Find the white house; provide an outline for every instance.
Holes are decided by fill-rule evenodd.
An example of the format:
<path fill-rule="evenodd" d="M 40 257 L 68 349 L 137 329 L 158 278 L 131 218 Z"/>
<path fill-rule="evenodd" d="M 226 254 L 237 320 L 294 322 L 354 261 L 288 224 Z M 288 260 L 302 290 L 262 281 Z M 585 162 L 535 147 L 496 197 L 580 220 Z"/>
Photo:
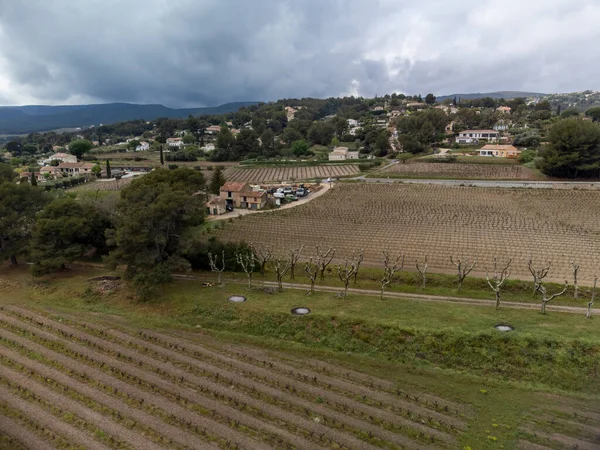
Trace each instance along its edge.
<path fill-rule="evenodd" d="M 200 149 L 206 152 L 207 151 L 211 151 L 215 150 L 215 144 L 213 143 L 207 143 Z"/>
<path fill-rule="evenodd" d="M 209 135 L 214 135 L 220 132 L 221 127 L 217 125 L 212 125 L 208 127 L 207 127 L 205 131 L 206 134 Z"/>
<path fill-rule="evenodd" d="M 359 159 L 359 151 L 351 151 L 346 147 L 336 147 L 330 154 L 329 152 L 328 159 L 331 161 L 338 161 L 354 159 Z"/>
<path fill-rule="evenodd" d="M 146 151 L 150 149 L 150 145 L 148 142 L 144 141 L 143 141 L 136 147 L 135 151 Z"/>
<path fill-rule="evenodd" d="M 456 142 L 460 144 L 465 144 L 478 143 L 481 141 L 494 142 L 498 141 L 499 136 L 499 132 L 494 130 L 466 130 L 460 132 L 456 138 Z"/>
<path fill-rule="evenodd" d="M 359 125 L 359 121 L 354 119 L 347 119 L 348 126 L 351 128 L 358 127 Z"/>
<path fill-rule="evenodd" d="M 76 163 L 77 159 L 75 155 L 68 154 L 64 153 L 57 153 L 51 156 L 44 162 L 49 163 L 54 160 L 57 160 L 61 162 L 70 163 Z"/>
<path fill-rule="evenodd" d="M 182 148 L 184 145 L 182 138 L 167 138 L 167 143 L 169 147 L 173 147 Z"/>

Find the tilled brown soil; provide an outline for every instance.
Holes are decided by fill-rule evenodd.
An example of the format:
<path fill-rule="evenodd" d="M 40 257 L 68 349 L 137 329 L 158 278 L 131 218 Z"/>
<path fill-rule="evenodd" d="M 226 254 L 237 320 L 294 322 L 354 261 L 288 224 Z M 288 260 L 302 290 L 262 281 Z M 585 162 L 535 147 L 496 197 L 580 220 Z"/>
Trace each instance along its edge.
<path fill-rule="evenodd" d="M 34 448 L 37 450 L 53 450 L 54 447 L 45 440 L 37 436 L 20 423 L 5 416 L 0 415 L 0 435 L 14 439 L 17 442 L 9 443 L 3 447 L 1 442 L 0 444 L 0 448 L 10 448 L 18 450 L 21 448 Z M 21 447 L 18 446 L 20 442 Z"/>

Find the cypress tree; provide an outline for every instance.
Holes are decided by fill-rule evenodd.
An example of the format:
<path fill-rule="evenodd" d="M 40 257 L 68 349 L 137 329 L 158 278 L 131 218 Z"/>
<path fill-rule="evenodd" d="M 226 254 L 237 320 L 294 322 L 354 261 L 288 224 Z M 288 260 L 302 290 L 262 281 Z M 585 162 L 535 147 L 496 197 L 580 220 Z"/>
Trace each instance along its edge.
<path fill-rule="evenodd" d="M 31 174 L 31 178 L 30 180 L 31 186 L 37 186 L 37 180 L 33 171 Z"/>
<path fill-rule="evenodd" d="M 219 195 L 221 186 L 223 186 L 226 181 L 223 175 L 222 170 L 218 165 L 216 169 L 213 173 L 210 182 L 209 191 L 215 195 Z"/>
<path fill-rule="evenodd" d="M 111 173 L 110 163 L 108 159 L 106 161 L 106 176 L 108 179 L 112 178 Z"/>
<path fill-rule="evenodd" d="M 163 146 L 161 143 L 160 152 L 160 164 L 164 166 L 164 161 L 163 150 Z"/>

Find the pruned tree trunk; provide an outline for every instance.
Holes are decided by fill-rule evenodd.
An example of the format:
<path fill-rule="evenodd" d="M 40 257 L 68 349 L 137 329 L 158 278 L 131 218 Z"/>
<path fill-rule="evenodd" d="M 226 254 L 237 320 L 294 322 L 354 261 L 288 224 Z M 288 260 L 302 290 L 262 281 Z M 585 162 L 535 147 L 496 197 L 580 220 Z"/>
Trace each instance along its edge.
<path fill-rule="evenodd" d="M 217 282 L 220 286 L 221 282 L 221 276 L 225 269 L 225 253 L 223 249 L 221 257 L 221 268 L 219 269 L 217 265 L 218 265 L 218 256 L 216 255 L 213 256 L 211 252 L 208 253 L 209 260 L 209 264 L 212 272 L 216 272 L 217 274 Z"/>
<path fill-rule="evenodd" d="M 295 278 L 295 267 L 299 260 L 301 256 L 302 251 L 304 247 L 304 245 L 302 245 L 298 248 L 292 249 L 291 254 L 290 252 L 291 261 L 290 259 L 291 264 L 290 271 L 290 277 L 293 281 Z"/>
<path fill-rule="evenodd" d="M 425 259 L 424 264 L 421 269 L 421 267 L 419 264 L 418 260 L 415 260 L 416 264 L 416 267 L 421 276 L 422 281 L 421 288 L 423 291 L 426 287 L 427 280 L 426 273 L 428 269 L 428 256 L 425 256 Z"/>
<path fill-rule="evenodd" d="M 596 289 L 598 277 L 594 277 L 594 283 L 592 291 L 591 300 L 587 304 L 586 318 L 590 319 L 592 316 L 592 308 L 594 304 L 595 299 Z"/>
<path fill-rule="evenodd" d="M 310 295 L 314 293 L 314 288 L 315 284 L 319 271 L 319 262 L 313 263 L 313 257 L 309 257 L 311 258 L 305 264 L 305 271 L 308 275 L 311 282 L 310 289 L 306 294 Z"/>
<path fill-rule="evenodd" d="M 531 258 L 528 263 L 528 268 L 534 279 L 534 289 L 533 294 L 535 295 L 538 290 L 538 286 L 542 284 L 543 279 L 547 276 L 551 267 L 551 262 L 548 262 L 546 266 L 541 267 L 540 269 L 534 269 L 533 264 Z"/>
<path fill-rule="evenodd" d="M 549 302 L 558 297 L 564 295 L 568 288 L 568 281 L 565 280 L 565 282 L 563 290 L 548 297 L 546 288 L 540 283 L 538 286 L 537 291 L 542 295 L 541 314 L 546 314 L 546 307 Z"/>
<path fill-rule="evenodd" d="M 317 257 L 319 262 L 319 266 L 320 280 L 323 282 L 325 278 L 325 271 L 332 260 L 335 254 L 335 250 L 330 247 L 326 253 L 321 253 L 319 248 L 317 245 Z"/>
<path fill-rule="evenodd" d="M 236 259 L 246 274 L 248 279 L 248 288 L 251 289 L 252 287 L 252 276 L 256 267 L 256 258 L 253 252 L 251 251 L 248 253 L 236 253 Z"/>
<path fill-rule="evenodd" d="M 353 283 L 356 284 L 358 272 L 360 267 L 361 262 L 363 261 L 364 255 L 364 249 L 363 250 L 362 248 L 355 258 L 353 254 L 353 258 L 356 264 L 356 269 L 353 278 Z"/>
<path fill-rule="evenodd" d="M 384 259 L 384 273 L 383 277 L 381 281 L 381 294 L 380 298 L 383 300 L 385 288 L 392 282 L 394 275 L 397 271 L 402 269 L 404 264 L 404 255 L 402 254 L 398 255 L 398 256 L 392 265 L 390 265 L 390 260 L 388 252 L 383 251 Z M 402 259 L 401 265 L 398 267 L 399 262 L 401 257 Z"/>
<path fill-rule="evenodd" d="M 353 259 L 350 263 L 348 258 L 345 257 L 343 269 L 342 265 L 338 265 L 337 271 L 339 279 L 344 285 L 344 292 L 343 299 L 347 298 L 349 284 L 356 272 L 357 268 L 357 259 Z"/>
<path fill-rule="evenodd" d="M 578 273 L 580 269 L 580 264 L 578 264 L 573 260 L 570 262 L 573 275 L 573 279 L 574 297 L 575 300 L 578 300 L 579 296 L 578 277 Z"/>
<path fill-rule="evenodd" d="M 273 265 L 276 275 L 278 285 L 278 289 L 281 293 L 283 290 L 282 280 L 286 273 L 290 270 L 291 266 L 291 254 L 284 262 L 278 258 L 273 260 Z"/>
<path fill-rule="evenodd" d="M 490 279 L 487 269 L 486 270 L 486 279 L 488 284 L 495 294 L 495 304 L 496 310 L 500 310 L 501 293 L 501 289 L 510 275 L 509 267 L 512 261 L 513 260 L 509 260 L 506 266 L 500 271 L 498 269 L 498 264 L 497 259 L 495 256 L 493 262 L 494 271 L 494 275 L 492 279 Z"/>
<path fill-rule="evenodd" d="M 16 266 L 18 265 L 18 261 L 16 256 L 17 255 L 13 254 L 11 255 L 10 256 L 10 265 L 12 266 Z"/>
<path fill-rule="evenodd" d="M 251 243 L 250 247 L 254 254 L 259 265 L 261 275 L 265 275 L 266 270 L 266 266 L 273 258 L 273 247 L 269 245 L 263 245 L 255 246 Z"/>
<path fill-rule="evenodd" d="M 472 271 L 475 266 L 477 261 L 475 259 L 470 265 L 467 260 L 457 259 L 456 263 L 451 255 L 450 257 L 451 263 L 457 267 L 457 278 L 458 292 L 460 292 L 462 288 L 465 279 L 468 274 Z"/>

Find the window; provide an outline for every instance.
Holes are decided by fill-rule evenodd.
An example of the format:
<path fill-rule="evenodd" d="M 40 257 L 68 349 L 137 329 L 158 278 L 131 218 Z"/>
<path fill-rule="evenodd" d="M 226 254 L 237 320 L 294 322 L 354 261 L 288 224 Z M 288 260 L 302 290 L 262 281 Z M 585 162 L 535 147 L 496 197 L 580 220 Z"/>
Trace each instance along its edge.
<path fill-rule="evenodd" d="M 228 196 L 227 194 L 228 198 L 230 198 L 232 197 L 232 192 L 228 191 Z"/>

